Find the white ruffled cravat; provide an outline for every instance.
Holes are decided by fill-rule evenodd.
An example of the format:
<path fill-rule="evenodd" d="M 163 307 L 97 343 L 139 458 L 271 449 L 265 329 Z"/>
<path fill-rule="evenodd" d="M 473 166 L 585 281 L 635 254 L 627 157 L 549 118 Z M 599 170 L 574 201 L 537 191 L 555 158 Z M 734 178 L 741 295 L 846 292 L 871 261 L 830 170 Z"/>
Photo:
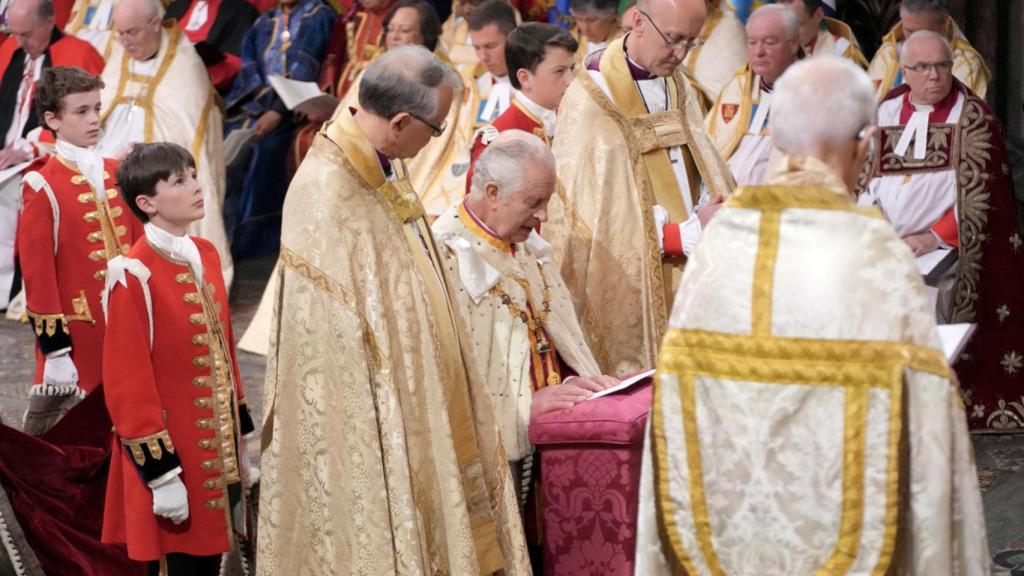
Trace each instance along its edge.
<path fill-rule="evenodd" d="M 147 240 L 154 246 L 168 253 L 174 258 L 188 262 L 192 267 L 197 283 L 201 283 L 203 279 L 203 267 L 198 249 L 191 237 L 187 235 L 181 236 L 176 236 L 164 230 L 149 222 L 144 225 L 144 229 Z"/>
<path fill-rule="evenodd" d="M 105 192 L 103 158 L 95 147 L 83 148 L 62 140 L 58 139 L 55 145 L 58 155 L 74 163 L 77 168 L 84 176 L 97 194 L 101 194 Z"/>
<path fill-rule="evenodd" d="M 930 113 L 934 110 L 934 106 L 928 105 L 919 105 L 911 103 L 915 110 L 908 121 L 904 130 L 894 150 L 898 156 L 904 156 L 912 140 L 914 141 L 914 149 L 913 156 L 915 160 L 922 160 L 926 157 L 927 143 L 927 137 Z"/>
<path fill-rule="evenodd" d="M 542 122 L 545 135 L 549 138 L 553 138 L 557 120 L 555 111 L 546 108 L 534 102 L 520 91 L 514 91 L 514 97 L 533 115 Z"/>

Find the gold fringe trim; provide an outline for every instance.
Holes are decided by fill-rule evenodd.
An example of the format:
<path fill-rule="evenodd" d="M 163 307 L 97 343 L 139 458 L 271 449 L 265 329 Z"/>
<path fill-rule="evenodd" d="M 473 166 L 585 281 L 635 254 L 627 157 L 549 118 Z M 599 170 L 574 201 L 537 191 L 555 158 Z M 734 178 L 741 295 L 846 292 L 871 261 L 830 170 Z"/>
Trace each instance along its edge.
<path fill-rule="evenodd" d="M 145 455 L 142 449 L 143 444 L 148 447 L 150 455 L 154 460 L 162 460 L 164 448 L 170 454 L 175 454 L 175 449 L 167 430 L 163 429 L 156 433 L 139 438 L 129 439 L 122 439 L 123 445 L 131 451 L 133 459 L 139 466 L 144 465 L 145 459 Z"/>

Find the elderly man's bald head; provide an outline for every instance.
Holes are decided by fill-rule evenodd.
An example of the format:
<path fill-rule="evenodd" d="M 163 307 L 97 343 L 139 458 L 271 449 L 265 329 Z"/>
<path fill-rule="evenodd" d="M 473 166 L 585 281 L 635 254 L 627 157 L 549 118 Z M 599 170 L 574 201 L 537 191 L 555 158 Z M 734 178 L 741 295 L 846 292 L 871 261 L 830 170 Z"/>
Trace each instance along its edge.
<path fill-rule="evenodd" d="M 123 47 L 130 57 L 136 60 L 146 60 L 154 56 L 158 51 L 162 36 L 161 20 L 164 14 L 164 8 L 160 0 L 117 0 L 112 12 L 113 26 Z"/>
<path fill-rule="evenodd" d="M 697 39 L 703 26 L 707 11 L 705 0 L 638 0 L 631 24 L 632 29 L 626 40 L 626 49 L 632 59 L 653 74 L 663 77 L 671 76 L 685 57 L 693 41 Z"/>
<path fill-rule="evenodd" d="M 36 57 L 43 53 L 49 45 L 54 25 L 54 8 L 52 0 L 13 0 L 7 10 L 6 17 L 10 35 L 14 36 L 18 45 L 32 57 Z"/>
<path fill-rule="evenodd" d="M 533 230 L 547 220 L 547 207 L 556 185 L 555 159 L 546 143 L 536 136 L 520 130 L 508 130 L 503 132 L 487 146 L 474 165 L 469 202 L 474 213 L 503 241 L 515 243 L 525 241 Z"/>

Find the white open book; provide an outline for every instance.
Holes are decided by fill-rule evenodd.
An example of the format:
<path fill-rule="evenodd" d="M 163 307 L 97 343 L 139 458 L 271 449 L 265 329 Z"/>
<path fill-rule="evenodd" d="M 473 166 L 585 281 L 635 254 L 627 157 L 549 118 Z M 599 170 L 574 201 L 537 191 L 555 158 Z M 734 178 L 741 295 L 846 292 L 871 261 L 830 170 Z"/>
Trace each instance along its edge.
<path fill-rule="evenodd" d="M 311 110 L 323 107 L 329 107 L 333 110 L 339 102 L 334 96 L 324 93 L 315 82 L 308 82 L 289 79 L 278 75 L 269 75 L 268 81 L 282 101 L 289 110 L 297 111 L 308 114 Z"/>
<path fill-rule="evenodd" d="M 656 369 L 651 369 L 647 371 L 639 373 L 629 378 L 623 380 L 617 385 L 593 394 L 588 400 L 592 400 L 603 396 L 621 391 L 626 389 L 637 383 L 642 381 L 654 375 Z"/>
<path fill-rule="evenodd" d="M 977 325 L 968 323 L 938 325 L 938 332 L 941 340 L 943 351 L 948 361 L 952 364 L 961 353 L 973 335 Z"/>
<path fill-rule="evenodd" d="M 955 265 L 958 255 L 953 248 L 940 248 L 916 258 L 916 262 L 917 268 L 920 274 L 925 277 L 926 284 L 933 285 L 938 281 L 938 277 Z"/>

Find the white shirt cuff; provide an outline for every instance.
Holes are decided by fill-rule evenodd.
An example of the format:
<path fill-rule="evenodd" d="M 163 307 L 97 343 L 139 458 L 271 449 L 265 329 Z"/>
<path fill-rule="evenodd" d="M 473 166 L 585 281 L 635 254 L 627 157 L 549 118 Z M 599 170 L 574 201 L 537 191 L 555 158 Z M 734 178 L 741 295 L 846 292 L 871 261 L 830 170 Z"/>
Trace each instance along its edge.
<path fill-rule="evenodd" d="M 147 483 L 148 487 L 152 490 L 164 485 L 170 482 L 182 472 L 180 465 L 157 478 Z"/>
<path fill-rule="evenodd" d="M 680 225 L 680 237 L 684 256 L 689 258 L 699 243 L 702 237 L 702 226 L 695 210 L 685 222 Z"/>

